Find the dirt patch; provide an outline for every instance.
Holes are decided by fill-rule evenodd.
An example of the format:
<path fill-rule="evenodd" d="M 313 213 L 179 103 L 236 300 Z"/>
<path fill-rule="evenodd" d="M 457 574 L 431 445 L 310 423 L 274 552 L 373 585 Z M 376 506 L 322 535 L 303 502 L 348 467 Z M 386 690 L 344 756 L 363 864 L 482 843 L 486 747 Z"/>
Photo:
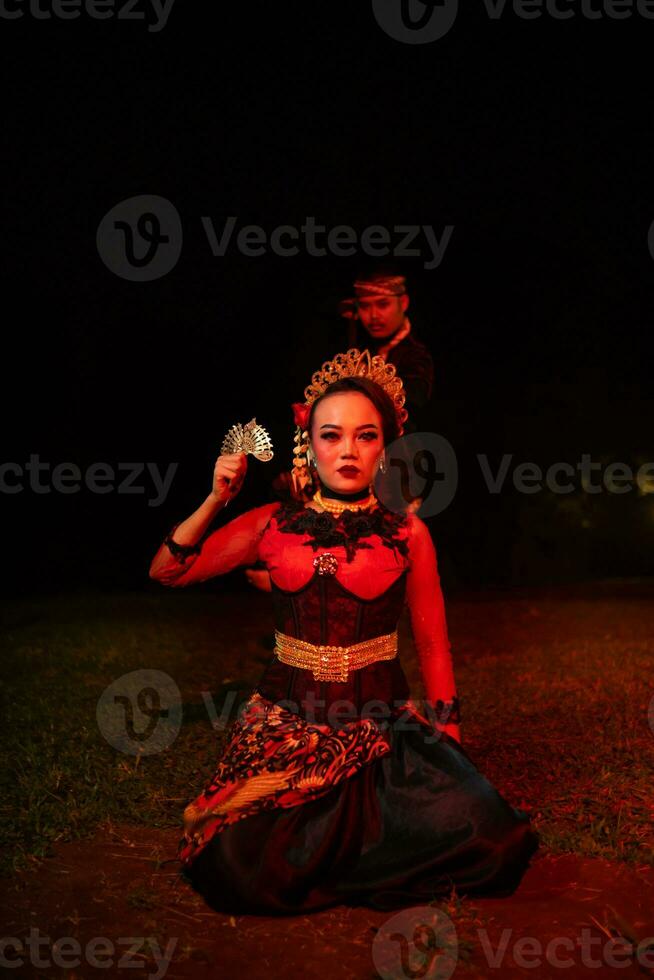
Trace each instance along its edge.
<path fill-rule="evenodd" d="M 22 952 L 23 965 L 6 971 L 5 975 L 86 980 L 90 977 L 232 978 L 244 974 L 253 980 L 340 978 L 467 977 L 642 977 L 651 972 L 614 946 L 605 947 L 611 936 L 624 935 L 635 944 L 654 933 L 654 868 L 634 869 L 604 860 L 538 853 L 516 893 L 509 898 L 453 901 L 434 907 L 436 950 L 422 953 L 411 945 L 428 913 L 403 910 L 393 932 L 405 934 L 408 945 L 403 967 L 400 940 L 385 940 L 383 928 L 392 916 L 368 909 L 341 907 L 298 917 L 228 916 L 214 912 L 177 877 L 178 865 L 163 863 L 174 857 L 179 831 L 107 824 L 91 840 L 56 844 L 55 855 L 1 884 L 3 934 L 25 940 L 31 934 L 40 937 L 41 966 L 36 965 L 34 949 Z M 95 966 L 87 952 L 89 942 L 97 937 L 105 937 L 103 948 L 93 947 L 98 962 L 110 962 L 110 967 Z M 75 948 L 55 945 L 69 936 L 81 949 L 79 966 L 73 966 Z M 455 925 L 454 942 L 443 933 L 443 911 Z M 516 941 L 528 937 L 534 941 L 516 947 Z M 555 939 L 563 940 L 558 946 L 547 946 Z M 9 948 L 8 960 L 19 955 Z"/>

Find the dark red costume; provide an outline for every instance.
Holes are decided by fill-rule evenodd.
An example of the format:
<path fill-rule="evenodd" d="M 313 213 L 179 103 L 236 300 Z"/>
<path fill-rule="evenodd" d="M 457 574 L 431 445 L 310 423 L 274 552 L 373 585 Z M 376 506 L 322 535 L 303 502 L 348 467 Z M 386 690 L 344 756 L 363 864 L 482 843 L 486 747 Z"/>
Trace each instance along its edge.
<path fill-rule="evenodd" d="M 525 813 L 510 806 L 477 770 L 456 739 L 436 728 L 431 714 L 413 704 L 399 656 L 350 671 L 347 682 L 317 681 L 311 670 L 286 665 L 274 655 L 230 730 L 227 745 L 212 780 L 185 811 L 185 831 L 179 849 L 185 875 L 211 906 L 226 912 L 301 913 L 338 904 L 361 904 L 385 910 L 416 905 L 450 894 L 453 884 L 460 893 L 509 894 L 515 889 L 538 842 Z M 174 557 L 164 545 L 154 558 L 150 574 L 165 585 L 184 586 L 260 561 L 271 574 L 276 626 L 281 633 L 317 644 L 346 646 L 392 632 L 407 601 L 428 699 L 451 711 L 450 723 L 458 720 L 446 623 L 434 548 L 425 525 L 414 515 L 397 515 L 380 506 L 370 512 L 347 512 L 339 517 L 294 505 L 269 504 L 249 511 L 207 536 L 195 555 Z"/>

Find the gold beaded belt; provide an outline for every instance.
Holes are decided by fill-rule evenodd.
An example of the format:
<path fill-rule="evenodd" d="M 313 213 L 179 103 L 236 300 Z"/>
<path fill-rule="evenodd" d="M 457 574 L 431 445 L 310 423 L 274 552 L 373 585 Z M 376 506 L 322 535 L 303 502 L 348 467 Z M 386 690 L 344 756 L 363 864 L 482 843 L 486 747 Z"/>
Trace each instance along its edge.
<path fill-rule="evenodd" d="M 312 670 L 315 680 L 347 682 L 349 671 L 361 668 L 377 661 L 394 659 L 397 655 L 398 647 L 397 631 L 360 642 L 346 647 L 325 645 L 316 645 L 287 635 L 275 630 L 275 651 L 279 660 L 291 666 Z"/>

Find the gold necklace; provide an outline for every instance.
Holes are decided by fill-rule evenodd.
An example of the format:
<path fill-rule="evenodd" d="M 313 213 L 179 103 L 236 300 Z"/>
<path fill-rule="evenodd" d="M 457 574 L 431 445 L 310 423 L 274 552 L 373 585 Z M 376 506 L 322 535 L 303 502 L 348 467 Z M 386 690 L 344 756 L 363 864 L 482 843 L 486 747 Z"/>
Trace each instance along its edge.
<path fill-rule="evenodd" d="M 349 502 L 340 500 L 324 499 L 319 489 L 314 494 L 312 500 L 318 504 L 322 509 L 336 516 L 340 516 L 345 510 L 358 511 L 368 509 L 378 502 L 374 492 L 369 493 L 369 496 L 363 500 L 355 502 Z"/>

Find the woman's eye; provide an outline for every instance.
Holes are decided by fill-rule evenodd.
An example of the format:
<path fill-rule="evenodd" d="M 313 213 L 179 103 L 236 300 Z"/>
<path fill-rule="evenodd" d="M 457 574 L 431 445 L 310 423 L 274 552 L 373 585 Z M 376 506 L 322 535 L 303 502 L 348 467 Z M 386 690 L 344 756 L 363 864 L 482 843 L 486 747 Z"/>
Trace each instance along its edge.
<path fill-rule="evenodd" d="M 321 434 L 320 438 L 324 440 L 331 441 L 338 440 L 339 434 L 335 432 L 327 432 Z M 360 434 L 359 438 L 366 441 L 372 441 L 377 439 L 377 432 L 365 432 Z"/>

